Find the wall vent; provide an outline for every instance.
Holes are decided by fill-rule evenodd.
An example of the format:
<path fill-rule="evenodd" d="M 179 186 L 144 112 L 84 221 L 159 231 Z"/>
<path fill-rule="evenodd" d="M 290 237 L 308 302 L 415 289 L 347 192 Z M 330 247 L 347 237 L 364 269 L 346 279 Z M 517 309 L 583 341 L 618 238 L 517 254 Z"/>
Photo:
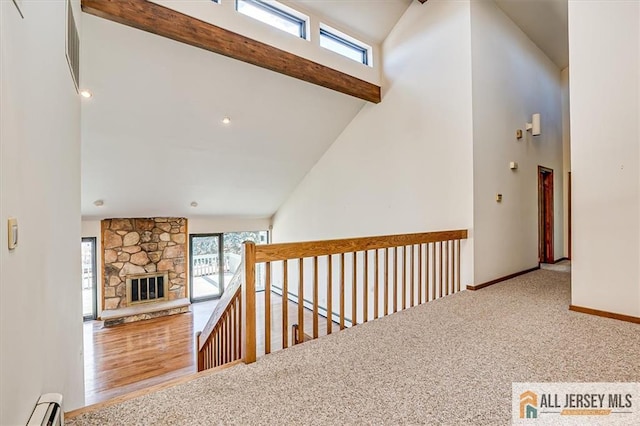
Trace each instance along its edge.
<path fill-rule="evenodd" d="M 71 1 L 67 0 L 67 20 L 66 43 L 66 56 L 70 69 L 73 81 L 77 91 L 79 90 L 80 72 L 80 60 L 79 56 L 80 50 L 79 37 L 76 24 L 73 13 L 73 9 L 71 5 Z"/>

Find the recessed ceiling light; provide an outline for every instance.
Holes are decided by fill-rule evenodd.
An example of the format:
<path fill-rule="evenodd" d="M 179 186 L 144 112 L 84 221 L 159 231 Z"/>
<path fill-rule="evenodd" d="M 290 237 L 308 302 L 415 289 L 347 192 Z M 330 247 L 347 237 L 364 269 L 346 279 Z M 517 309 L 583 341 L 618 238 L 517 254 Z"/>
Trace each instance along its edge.
<path fill-rule="evenodd" d="M 193 207 L 197 207 L 198 205 L 199 204 L 195 201 L 193 201 L 189 204 Z"/>
<path fill-rule="evenodd" d="M 82 90 L 80 93 L 81 96 L 85 98 L 90 98 L 92 97 L 92 93 L 90 91 L 86 90 Z"/>
<path fill-rule="evenodd" d="M 98 207 L 100 207 L 104 205 L 104 201 L 100 199 L 95 201 L 94 202 L 93 204 Z"/>
<path fill-rule="evenodd" d="M 225 124 L 230 124 L 231 120 L 228 116 L 226 116 L 222 119 L 222 123 Z"/>

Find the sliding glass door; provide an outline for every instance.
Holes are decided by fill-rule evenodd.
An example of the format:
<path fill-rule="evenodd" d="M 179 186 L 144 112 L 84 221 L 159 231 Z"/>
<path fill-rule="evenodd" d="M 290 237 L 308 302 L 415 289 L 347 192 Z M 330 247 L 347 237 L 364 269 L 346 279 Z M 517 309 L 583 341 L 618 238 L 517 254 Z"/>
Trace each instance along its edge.
<path fill-rule="evenodd" d="M 82 266 L 82 282 L 83 320 L 94 320 L 97 316 L 97 286 L 96 263 L 96 237 L 82 238 L 81 246 Z"/>
<path fill-rule="evenodd" d="M 220 257 L 222 234 L 194 234 L 190 236 L 190 293 L 192 302 L 200 301 L 218 298 L 222 295 L 224 290 L 223 279 L 224 267 L 221 255 Z"/>
<path fill-rule="evenodd" d="M 268 231 L 251 231 L 247 232 L 239 232 L 207 234 L 190 234 L 190 293 L 192 302 L 207 300 L 221 297 L 241 263 L 242 255 L 242 244 L 246 241 L 252 241 L 258 244 L 268 244 Z M 258 290 L 264 289 L 264 263 L 256 266 L 256 286 Z"/>

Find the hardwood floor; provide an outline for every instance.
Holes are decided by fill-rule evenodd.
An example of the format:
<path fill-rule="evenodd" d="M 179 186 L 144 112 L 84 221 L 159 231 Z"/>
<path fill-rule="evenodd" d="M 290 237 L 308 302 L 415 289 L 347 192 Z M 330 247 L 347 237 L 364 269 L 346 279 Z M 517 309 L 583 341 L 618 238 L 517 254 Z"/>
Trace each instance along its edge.
<path fill-rule="evenodd" d="M 96 403 L 128 392 L 140 389 L 196 371 L 194 333 L 203 328 L 218 301 L 208 301 L 191 305 L 191 312 L 112 327 L 104 328 L 99 320 L 84 323 L 85 380 L 85 405 Z"/>
<path fill-rule="evenodd" d="M 190 312 L 176 315 L 105 328 L 100 321 L 84 322 L 85 383 L 85 405 L 89 405 L 165 382 L 197 371 L 195 351 L 195 333 L 203 329 L 218 301 L 207 301 L 190 305 Z M 272 352 L 281 348 L 281 334 L 282 301 L 281 297 L 272 293 Z M 258 313 L 258 354 L 264 353 L 264 292 L 258 292 L 256 298 Z M 297 304 L 288 302 L 289 340 L 291 342 L 291 325 L 297 322 Z M 308 335 L 312 329 L 313 315 L 311 311 L 305 310 L 305 330 Z M 320 317 L 319 335 L 326 335 L 326 318 Z M 340 328 L 334 324 L 333 332 Z"/>

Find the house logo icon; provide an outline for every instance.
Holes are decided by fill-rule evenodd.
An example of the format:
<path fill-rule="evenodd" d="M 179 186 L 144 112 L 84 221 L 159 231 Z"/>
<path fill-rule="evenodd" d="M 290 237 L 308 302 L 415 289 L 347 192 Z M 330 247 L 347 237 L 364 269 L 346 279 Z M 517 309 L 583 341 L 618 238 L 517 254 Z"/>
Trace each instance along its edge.
<path fill-rule="evenodd" d="M 528 390 L 520 395 L 520 407 L 519 414 L 521 419 L 528 418 L 526 419 L 537 418 L 538 397 L 537 394 Z"/>

